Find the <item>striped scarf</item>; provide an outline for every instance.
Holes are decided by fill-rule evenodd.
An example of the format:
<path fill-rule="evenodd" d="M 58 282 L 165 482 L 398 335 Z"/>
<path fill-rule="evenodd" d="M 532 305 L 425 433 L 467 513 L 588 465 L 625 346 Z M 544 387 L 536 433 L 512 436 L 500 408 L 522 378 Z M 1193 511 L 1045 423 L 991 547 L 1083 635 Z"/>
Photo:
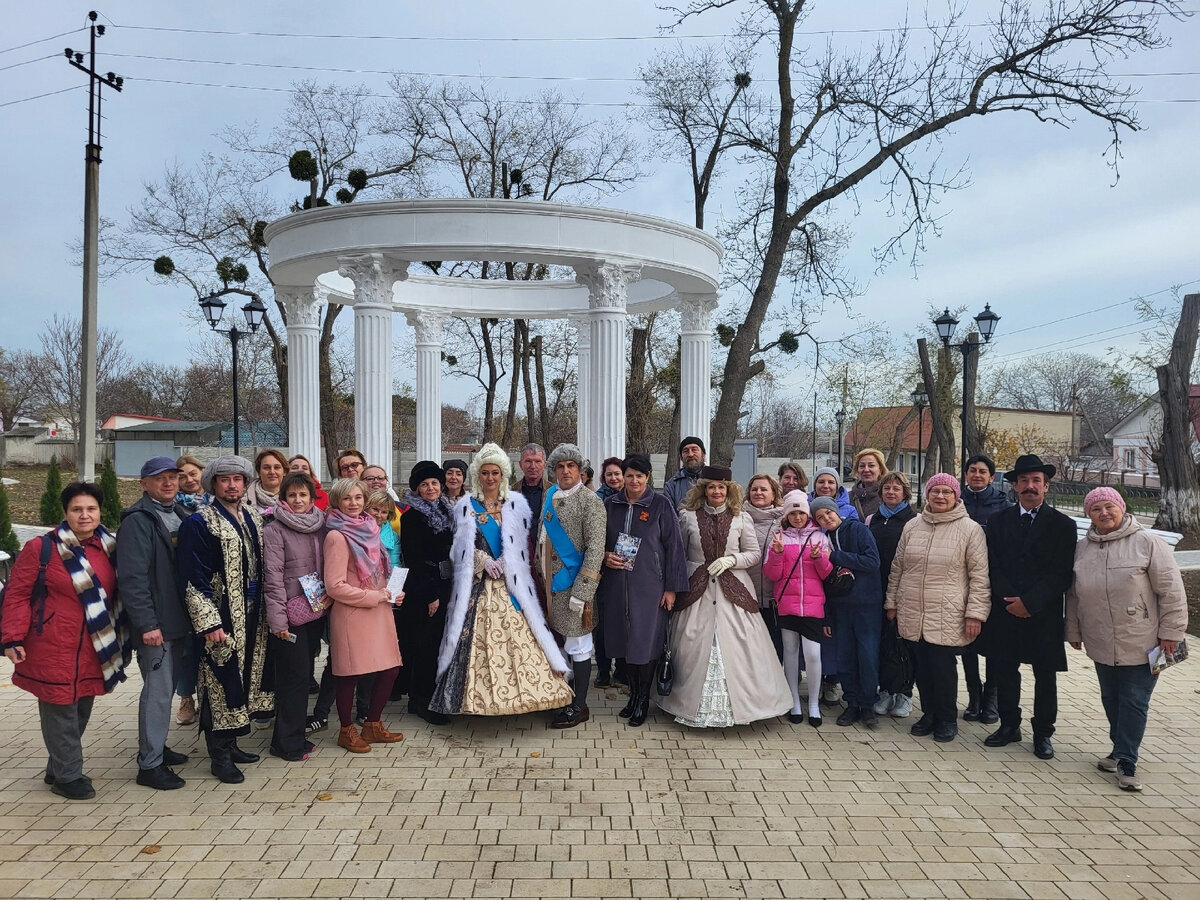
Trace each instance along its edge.
<path fill-rule="evenodd" d="M 132 658 L 132 646 L 127 616 L 117 596 L 110 599 L 87 559 L 84 548 L 64 520 L 51 536 L 84 609 L 87 629 L 101 666 L 106 692 L 111 692 L 119 682 L 125 680 L 124 668 Z M 95 531 L 105 553 L 115 563 L 116 541 L 110 532 L 101 526 Z"/>

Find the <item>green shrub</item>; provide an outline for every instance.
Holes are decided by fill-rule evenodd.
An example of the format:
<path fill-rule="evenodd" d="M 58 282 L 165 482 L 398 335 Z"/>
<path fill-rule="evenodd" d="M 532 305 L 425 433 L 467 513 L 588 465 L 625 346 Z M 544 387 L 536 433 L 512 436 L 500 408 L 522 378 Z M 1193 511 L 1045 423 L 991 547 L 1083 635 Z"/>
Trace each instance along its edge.
<path fill-rule="evenodd" d="M 13 558 L 21 548 L 12 526 L 7 489 L 3 484 L 2 473 L 0 471 L 0 550 L 9 553 Z"/>
<path fill-rule="evenodd" d="M 111 458 L 106 457 L 103 462 L 99 484 L 104 496 L 101 512 L 101 520 L 103 525 L 111 531 L 115 531 L 120 522 L 122 506 L 117 478 Z"/>
<path fill-rule="evenodd" d="M 41 499 L 39 513 L 41 525 L 51 527 L 56 526 L 62 521 L 64 513 L 61 503 L 61 495 L 63 487 L 57 456 L 51 458 L 46 487 Z"/>

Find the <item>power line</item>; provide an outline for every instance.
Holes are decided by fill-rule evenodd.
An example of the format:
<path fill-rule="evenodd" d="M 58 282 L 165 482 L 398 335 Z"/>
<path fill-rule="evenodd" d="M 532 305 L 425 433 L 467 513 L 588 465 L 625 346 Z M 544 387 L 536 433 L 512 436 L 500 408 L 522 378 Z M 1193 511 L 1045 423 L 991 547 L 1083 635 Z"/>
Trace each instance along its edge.
<path fill-rule="evenodd" d="M 75 85 L 65 88 L 15 100 L 0 103 L 0 108 L 40 99 L 47 97 L 80 89 L 80 85 Z"/>
<path fill-rule="evenodd" d="M 0 49 L 0 54 L 2 54 L 25 48 L 78 33 L 86 29 L 81 27 L 63 32 L 44 38 L 28 42 L 18 45 L 2 49 Z"/>
<path fill-rule="evenodd" d="M 0 66 L 0 71 L 4 71 L 20 67 L 49 59 L 58 58 L 61 54 L 47 54 L 47 55 L 1 67 Z"/>
<path fill-rule="evenodd" d="M 1018 329 L 1013 331 L 1006 332 L 1006 337 L 1021 333 L 1046 327 L 1101 312 L 1132 304 L 1144 299 L 1162 294 L 1200 282 L 1200 278 L 1164 288 L 1154 292 L 1137 296 L 1101 307 L 1090 309 L 1086 311 Z"/>

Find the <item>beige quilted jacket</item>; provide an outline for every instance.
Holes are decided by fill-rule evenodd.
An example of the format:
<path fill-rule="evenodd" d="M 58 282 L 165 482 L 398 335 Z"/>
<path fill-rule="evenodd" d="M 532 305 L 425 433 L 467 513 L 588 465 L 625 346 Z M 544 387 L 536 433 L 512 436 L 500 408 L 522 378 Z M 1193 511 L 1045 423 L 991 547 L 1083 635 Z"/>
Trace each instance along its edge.
<path fill-rule="evenodd" d="M 901 536 L 889 578 L 885 609 L 896 609 L 900 636 L 906 639 L 945 646 L 964 646 L 970 642 L 965 633 L 965 620 L 970 617 L 985 622 L 991 607 L 987 548 L 983 529 L 970 519 L 961 501 L 946 513 L 933 513 L 927 508 L 907 524 Z"/>

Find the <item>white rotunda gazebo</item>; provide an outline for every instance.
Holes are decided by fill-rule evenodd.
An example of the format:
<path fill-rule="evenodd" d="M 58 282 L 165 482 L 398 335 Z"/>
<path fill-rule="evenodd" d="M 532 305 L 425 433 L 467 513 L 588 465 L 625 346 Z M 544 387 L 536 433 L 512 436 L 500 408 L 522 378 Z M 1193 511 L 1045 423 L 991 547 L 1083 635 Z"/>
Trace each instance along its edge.
<path fill-rule="evenodd" d="M 553 203 L 469 199 L 382 201 L 321 208 L 286 216 L 266 228 L 271 278 L 287 312 L 290 450 L 319 460 L 318 320 L 324 303 L 350 305 L 354 310 L 355 442 L 370 461 L 392 460 L 392 320 L 400 312 L 416 332 L 417 458 L 441 460 L 441 362 L 443 331 L 450 316 L 526 319 L 569 318 L 578 329 L 578 444 L 592 463 L 625 453 L 626 315 L 677 307 L 682 311 L 681 431 L 708 440 L 711 416 L 710 385 L 711 315 L 716 306 L 720 244 L 698 229 L 660 218 L 611 210 Z M 526 282 L 409 275 L 409 263 L 427 260 L 521 262 L 573 268 L 575 278 Z"/>

